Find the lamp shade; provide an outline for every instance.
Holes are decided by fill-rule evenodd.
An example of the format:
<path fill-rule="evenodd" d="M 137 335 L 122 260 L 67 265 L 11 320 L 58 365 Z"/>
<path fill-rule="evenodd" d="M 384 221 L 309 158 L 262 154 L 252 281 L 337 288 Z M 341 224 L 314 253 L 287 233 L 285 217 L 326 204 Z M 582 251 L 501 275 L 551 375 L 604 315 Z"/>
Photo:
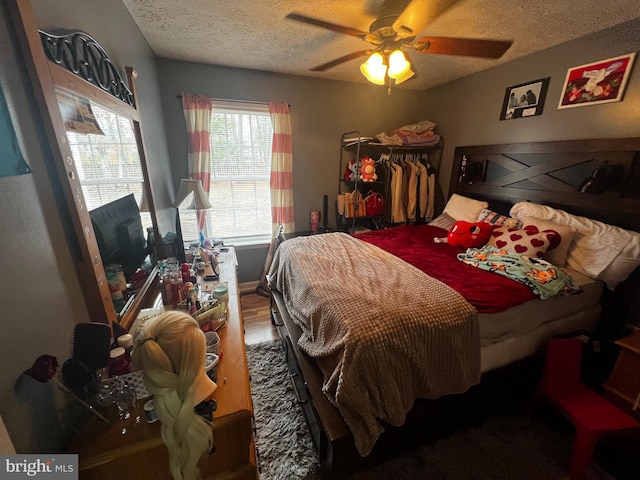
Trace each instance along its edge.
<path fill-rule="evenodd" d="M 387 66 L 384 64 L 384 60 L 382 56 L 379 52 L 376 52 L 371 55 L 367 61 L 361 64 L 360 69 L 363 75 L 372 83 L 379 85 L 385 85 L 385 77 L 387 70 Z"/>
<path fill-rule="evenodd" d="M 404 77 L 411 69 L 411 65 L 406 59 L 404 53 L 400 50 L 395 50 L 390 54 L 389 59 L 388 76 L 393 79 L 399 79 Z"/>
<path fill-rule="evenodd" d="M 204 210 L 212 207 L 207 195 L 202 186 L 200 180 L 190 179 L 182 179 L 180 185 L 178 193 L 172 207 L 178 208 L 192 193 L 193 195 L 191 204 L 185 208 L 195 210 Z"/>
<path fill-rule="evenodd" d="M 411 78 L 416 74 L 409 68 L 404 75 L 401 76 L 395 79 L 395 84 L 398 85 Z"/>

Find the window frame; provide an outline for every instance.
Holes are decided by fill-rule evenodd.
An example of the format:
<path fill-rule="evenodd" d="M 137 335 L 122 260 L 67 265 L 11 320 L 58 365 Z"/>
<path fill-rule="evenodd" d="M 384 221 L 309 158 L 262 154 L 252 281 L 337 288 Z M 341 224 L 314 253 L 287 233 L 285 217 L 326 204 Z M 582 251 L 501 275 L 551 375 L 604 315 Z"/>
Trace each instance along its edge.
<path fill-rule="evenodd" d="M 242 246 L 265 244 L 270 243 L 272 230 L 270 180 L 273 134 L 273 128 L 268 103 L 219 100 L 213 99 L 210 129 L 210 185 L 209 199 L 214 208 L 206 211 L 205 227 L 203 233 L 207 238 L 212 237 L 221 239 L 227 243 Z M 220 167 L 215 165 L 216 159 L 216 141 L 214 129 L 215 116 L 221 114 L 254 115 L 267 119 L 270 129 L 268 136 L 268 144 L 257 145 L 252 143 L 239 142 L 234 145 L 235 151 L 262 149 L 255 157 L 252 152 L 251 158 L 262 157 L 265 162 L 260 168 L 266 169 L 266 173 L 259 175 L 249 175 L 233 177 L 226 179 L 216 176 Z M 254 194 L 250 206 L 245 208 L 237 207 L 231 208 L 231 212 L 254 211 L 256 220 L 254 225 L 259 228 L 262 226 L 264 230 L 245 234 L 238 231 L 222 236 L 216 228 L 216 218 L 220 221 L 221 216 L 220 211 L 224 209 L 228 210 L 229 206 L 216 207 L 221 204 L 220 191 L 216 192 L 215 184 L 228 184 L 231 190 L 235 184 L 241 186 L 253 183 L 254 192 L 258 183 L 264 183 L 258 195 Z M 196 216 L 194 210 L 180 209 L 181 222 L 187 219 L 187 226 L 182 228 L 184 239 L 189 241 L 193 235 L 194 225 L 197 232 Z M 246 135 L 245 128 L 253 129 L 253 125 L 240 124 L 238 132 L 239 136 Z M 230 202 L 233 207 L 237 196 L 231 196 Z M 242 223 L 242 220 L 233 219 L 233 224 Z M 261 221 L 256 219 L 263 217 L 268 221 Z M 230 194 L 225 192 L 225 198 L 229 198 Z"/>

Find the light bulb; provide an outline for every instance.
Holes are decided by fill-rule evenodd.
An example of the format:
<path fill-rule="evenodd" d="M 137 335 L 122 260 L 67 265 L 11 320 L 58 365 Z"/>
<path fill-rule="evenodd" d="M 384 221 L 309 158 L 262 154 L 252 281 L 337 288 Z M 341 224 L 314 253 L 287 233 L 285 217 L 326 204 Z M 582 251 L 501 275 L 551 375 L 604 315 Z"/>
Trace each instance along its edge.
<path fill-rule="evenodd" d="M 376 52 L 371 55 L 367 61 L 361 64 L 360 68 L 363 75 L 372 83 L 379 85 L 385 85 L 385 77 L 387 69 L 382 56 L 379 52 Z"/>
<path fill-rule="evenodd" d="M 397 79 L 403 77 L 410 69 L 411 65 L 406 59 L 404 53 L 400 50 L 394 50 L 389 57 L 389 67 L 388 74 L 390 78 Z"/>

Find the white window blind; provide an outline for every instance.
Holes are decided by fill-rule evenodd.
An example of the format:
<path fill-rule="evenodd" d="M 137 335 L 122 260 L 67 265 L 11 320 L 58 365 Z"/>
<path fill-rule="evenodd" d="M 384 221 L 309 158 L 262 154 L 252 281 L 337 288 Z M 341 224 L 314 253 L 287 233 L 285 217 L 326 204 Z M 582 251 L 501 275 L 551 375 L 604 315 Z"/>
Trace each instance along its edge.
<path fill-rule="evenodd" d="M 271 166 L 273 130 L 267 104 L 234 102 L 214 100 L 211 122 L 211 182 L 209 198 L 213 207 L 207 211 L 208 235 L 228 240 L 249 242 L 269 239 L 271 234 L 270 170 Z M 191 237 L 184 233 L 185 228 L 183 223 L 183 237 L 196 239 L 198 234 L 195 228 L 195 216 L 191 210 L 191 216 L 194 221 L 194 230 Z M 181 212 L 181 219 L 188 215 Z"/>
<path fill-rule="evenodd" d="M 82 134 L 67 131 L 68 140 L 73 156 L 87 207 L 89 211 L 132 193 L 139 205 L 142 199 L 143 178 L 139 155 L 130 120 L 92 103 L 91 107 L 98 123 L 106 135 Z M 149 212 L 141 212 L 143 229 L 152 226 Z"/>

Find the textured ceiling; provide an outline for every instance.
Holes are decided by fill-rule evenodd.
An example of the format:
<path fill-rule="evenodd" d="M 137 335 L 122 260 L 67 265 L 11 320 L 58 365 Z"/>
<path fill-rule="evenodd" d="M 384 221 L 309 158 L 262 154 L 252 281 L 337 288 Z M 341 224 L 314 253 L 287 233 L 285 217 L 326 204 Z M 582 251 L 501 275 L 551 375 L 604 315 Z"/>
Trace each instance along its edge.
<path fill-rule="evenodd" d="M 359 70 L 359 64 L 365 59 L 355 59 L 322 72 L 310 72 L 311 68 L 355 51 L 368 49 L 371 45 L 357 38 L 286 19 L 288 13 L 294 12 L 367 32 L 383 4 L 382 0 L 122 0 L 156 55 L 163 58 L 313 77 L 366 83 Z M 607 2 L 586 0 L 433 0 L 433 4 L 453 4 L 425 27 L 419 35 L 446 36 L 512 40 L 513 44 L 504 56 L 498 60 L 408 52 L 417 76 L 398 87 L 423 90 L 580 37 L 635 18 L 640 17 L 640 0 L 615 0 Z M 409 0 L 392 0 L 402 6 Z"/>

